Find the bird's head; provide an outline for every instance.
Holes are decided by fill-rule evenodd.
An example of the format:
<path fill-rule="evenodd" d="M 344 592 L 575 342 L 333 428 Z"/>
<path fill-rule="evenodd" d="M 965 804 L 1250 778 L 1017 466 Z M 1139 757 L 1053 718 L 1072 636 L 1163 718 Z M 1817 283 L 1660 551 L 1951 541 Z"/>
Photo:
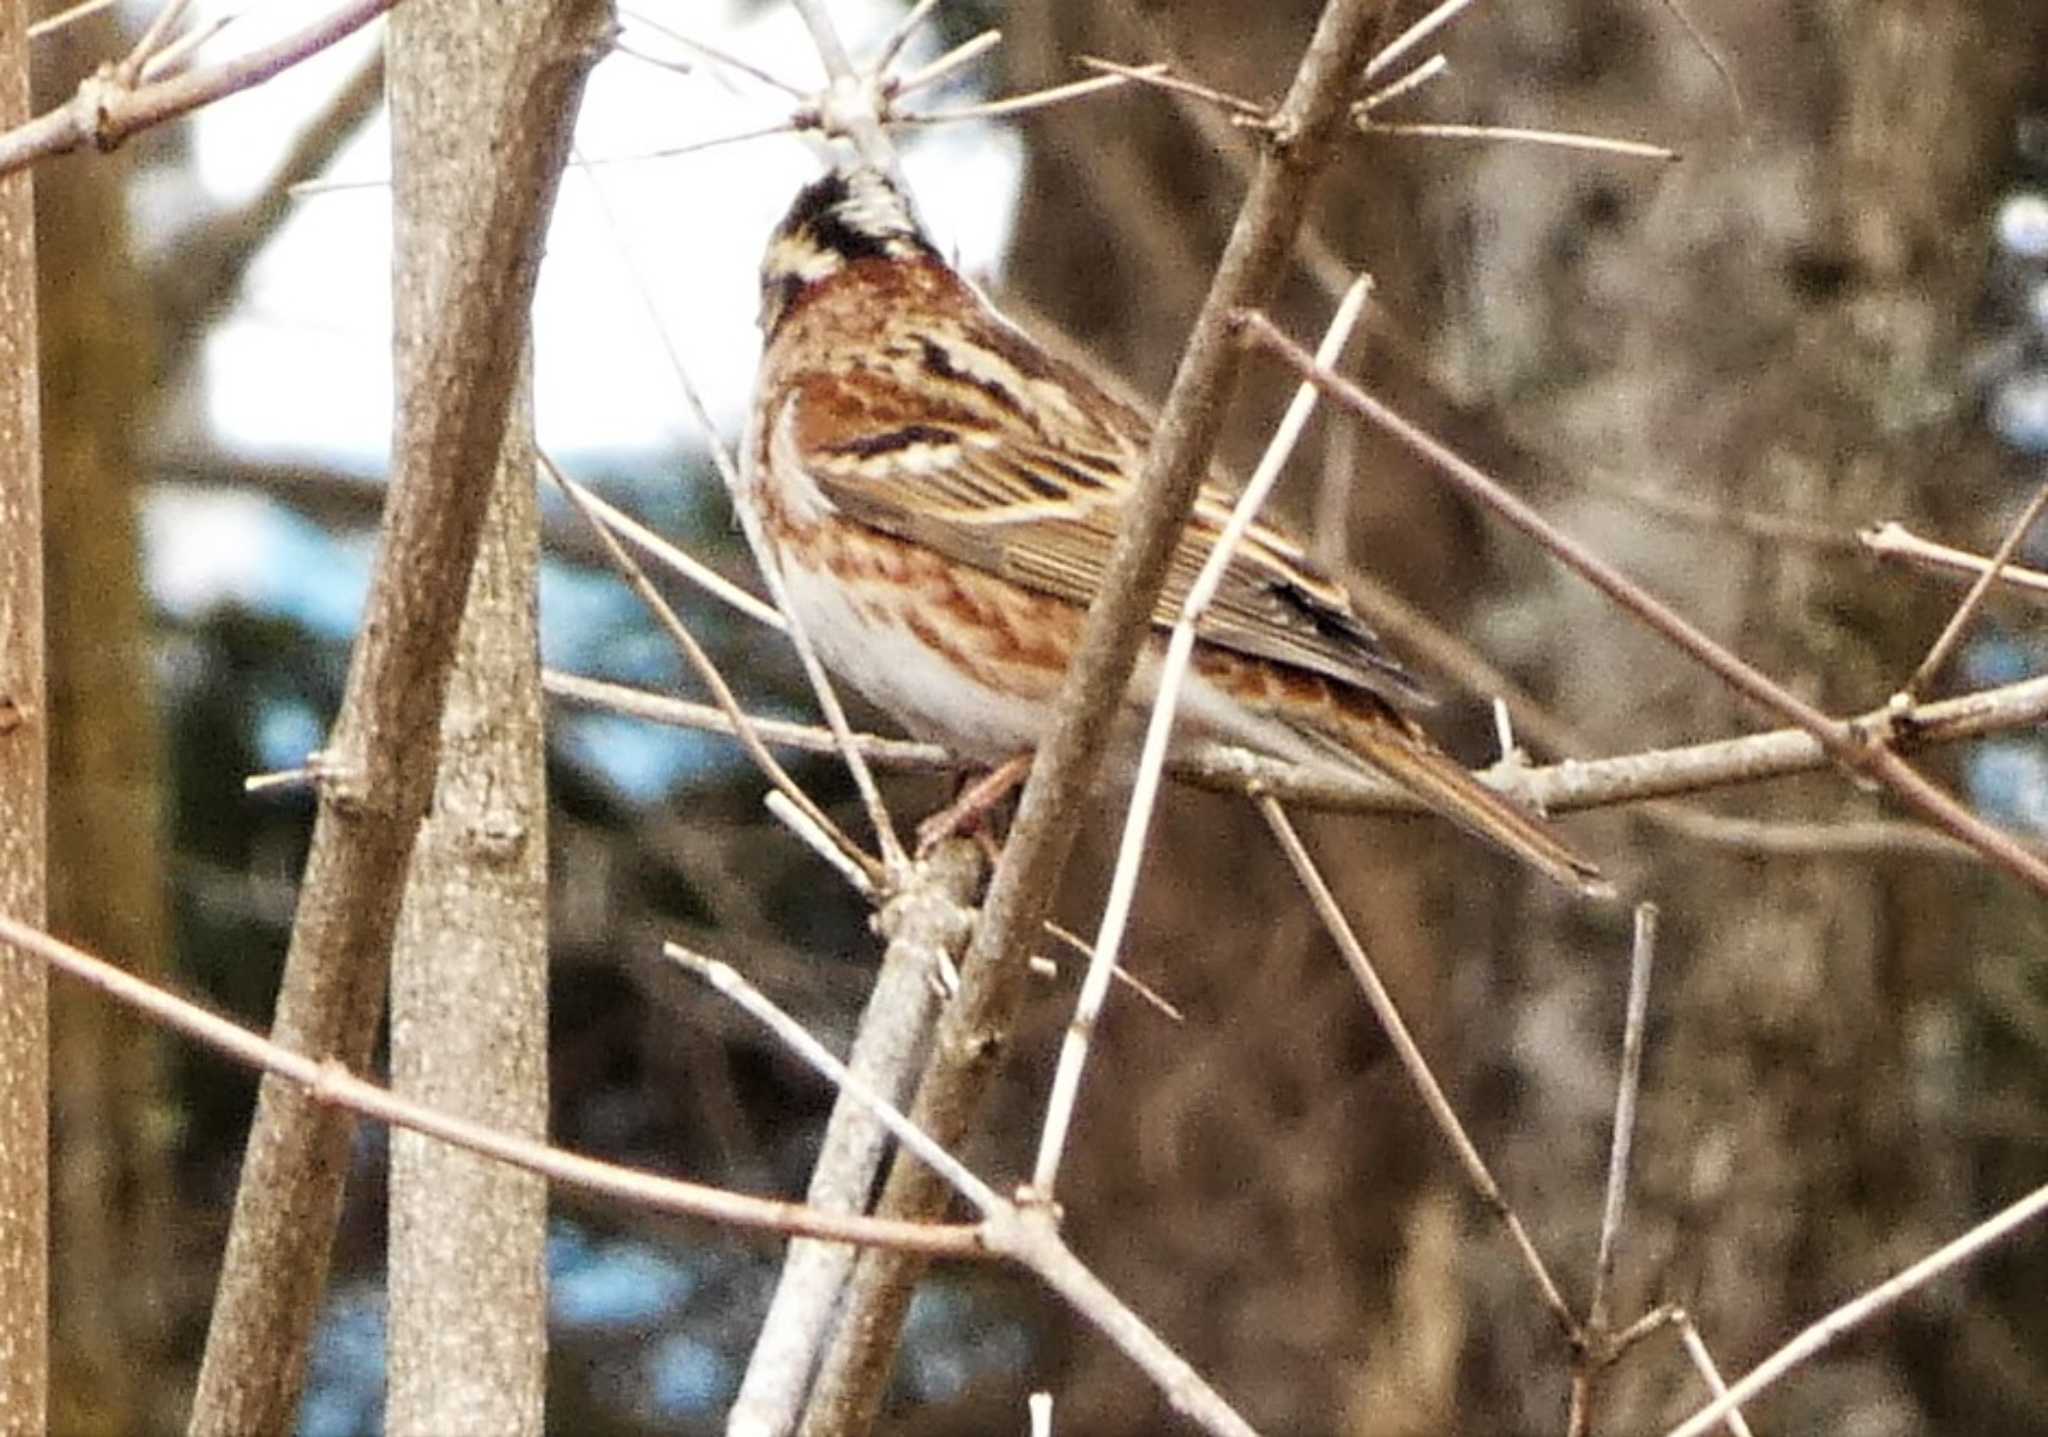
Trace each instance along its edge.
<path fill-rule="evenodd" d="M 901 260 L 938 259 L 938 253 L 920 229 L 905 196 L 878 169 L 863 165 L 836 169 L 802 189 L 771 236 L 762 260 L 760 325 L 765 337 L 770 338 L 799 295 L 863 260 Z"/>

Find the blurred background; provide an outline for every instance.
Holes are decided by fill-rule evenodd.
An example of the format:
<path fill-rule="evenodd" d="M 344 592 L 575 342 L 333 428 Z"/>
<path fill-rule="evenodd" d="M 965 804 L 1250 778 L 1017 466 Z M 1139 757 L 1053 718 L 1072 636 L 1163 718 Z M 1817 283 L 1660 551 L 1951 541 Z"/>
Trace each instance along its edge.
<path fill-rule="evenodd" d="M 1673 145 L 1678 166 L 1488 142 L 1355 138 L 1327 178 L 1276 316 L 1310 337 L 1355 267 L 1379 282 L 1352 364 L 1377 390 L 1804 696 L 1837 712 L 1876 706 L 1911 672 L 1961 590 L 1867 560 L 1853 534 L 1885 518 L 1985 552 L 2042 476 L 2048 445 L 2048 12 L 2028 0 L 1688 5 L 1728 74 L 1657 0 L 1476 4 L 1441 37 L 1452 70 L 1381 117 L 1570 128 Z M 374 36 L 109 156 L 70 156 L 38 171 L 53 702 L 52 921 L 59 932 L 262 1026 L 276 984 L 313 808 L 303 791 L 243 792 L 244 776 L 300 764 L 333 719 L 374 539 L 389 425 L 388 149 Z M 2048 995 L 2041 902 L 1907 830 L 1881 801 L 1826 776 L 1569 823 L 1579 845 L 1664 914 L 1633 1205 L 1612 1310 L 1682 1301 L 1731 1375 L 1822 1313 L 2048 1177 Z M 1262 828 L 1239 801 L 1174 793 L 1154 845 L 1128 960 L 1187 1014 L 1112 1005 L 1068 1171 L 1068 1227 L 1080 1252 L 1267 1431 L 1378 1433 L 1561 1431 L 1568 1355 L 1505 1244 L 1467 1190 Z M 760 809 L 760 784 L 727 741 L 553 709 L 553 1134 L 570 1147 L 757 1192 L 800 1193 L 830 1095 L 752 1027 L 657 961 L 662 936 L 735 960 L 830 1042 L 844 1044 L 877 949 L 860 903 Z M 597 71 L 535 314 L 539 438 L 570 471 L 742 582 L 747 565 L 664 350 L 672 342 L 730 437 L 747 400 L 758 246 L 815 159 L 789 137 L 663 155 L 776 121 L 789 102 L 697 58 L 685 76 L 622 53 Z M 1575 1304 L 1584 1304 L 1598 1219 L 1627 954 L 1627 914 L 1570 904 L 1460 837 L 1424 821 L 1323 817 L 1309 836 L 1446 1086 Z M 1322 423 L 1278 501 L 1445 699 L 1437 727 L 1468 761 L 1491 759 L 1487 700 L 1504 692 L 1538 757 L 1632 752 L 1756 728 L 1727 692 L 1373 436 Z M 54 1020 L 57 1432 L 177 1431 L 191 1385 L 254 1089 L 251 1078 L 59 982 Z M 1063 334 L 1146 397 L 1162 394 L 1243 189 L 1246 138 L 1201 108 L 1133 91 L 1022 119 L 922 130 L 906 139 L 909 174 L 938 242 L 1025 321 Z M 718 1431 L 774 1276 L 776 1246 L 559 1195 L 553 1208 L 551 1427 L 579 1434 Z M 2048 1243 L 2024 1236 L 1813 1364 L 1751 1410 L 1760 1432 L 2048 1431 Z M 915 1310 L 887 1431 L 1021 1431 L 1024 1392 L 1055 1391 L 1062 1433 L 1151 1433 L 1172 1420 L 1131 1367 L 1024 1280 L 981 1269 L 936 1272 Z M 925 55 L 998 23 L 1006 43 L 944 102 L 1073 79 L 1078 55 L 1155 60 L 1262 102 L 1285 88 L 1315 4 L 947 2 L 920 42 Z M 384 1133 L 365 1128 L 301 1431 L 312 1437 L 380 1430 Z M 571 515 L 550 504 L 542 624 L 553 667 L 701 696 Z M 1984 813 L 2038 838 L 2048 829 L 2048 744 L 2018 733 L 1925 760 Z M 972 1162 L 994 1180 L 1021 1176 L 1070 991 L 1044 985 Z M 816 61 L 784 5 L 736 2 L 640 12 L 809 85 Z M 809 711 L 782 645 L 684 591 L 673 595 L 759 713 Z M 1654 1340 L 1604 1382 L 1605 1429 L 1650 1430 L 1689 1411 L 1700 1390 L 1672 1342 Z M 1941 692 L 2040 672 L 2038 612 L 1996 599 Z M 132 40 L 150 11 L 129 6 L 37 41 L 41 107 Z M 1288 385 L 1257 359 L 1242 384 L 1227 458 L 1243 473 Z M 1063 907 L 1092 929 L 1115 830 L 1105 817 L 1076 856 Z M 224 54 L 321 8 L 270 0 L 221 34 Z M 850 40 L 885 34 L 900 5 L 834 4 Z M 899 815 L 941 800 L 939 780 L 891 780 Z M 844 804 L 837 768 L 813 762 L 798 777 Z M 636 50 L 684 53 L 629 12 Z"/>

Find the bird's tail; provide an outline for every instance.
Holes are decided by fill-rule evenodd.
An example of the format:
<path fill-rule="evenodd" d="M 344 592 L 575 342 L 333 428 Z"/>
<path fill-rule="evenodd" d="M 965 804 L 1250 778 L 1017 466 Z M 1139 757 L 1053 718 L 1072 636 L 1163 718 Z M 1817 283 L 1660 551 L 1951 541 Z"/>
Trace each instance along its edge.
<path fill-rule="evenodd" d="M 1479 780 L 1404 717 L 1373 698 L 1360 696 L 1365 701 L 1344 703 L 1334 739 L 1348 756 L 1360 759 L 1421 799 L 1426 807 L 1525 862 L 1563 886 L 1587 896 L 1610 897 L 1614 891 L 1597 867 L 1569 847 L 1548 822 Z"/>

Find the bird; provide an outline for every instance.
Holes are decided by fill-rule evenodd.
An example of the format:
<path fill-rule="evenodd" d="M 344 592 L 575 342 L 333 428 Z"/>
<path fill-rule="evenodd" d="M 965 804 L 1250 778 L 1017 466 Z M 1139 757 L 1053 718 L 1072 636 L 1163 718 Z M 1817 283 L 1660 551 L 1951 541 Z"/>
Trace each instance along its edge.
<path fill-rule="evenodd" d="M 899 185 L 872 164 L 847 161 L 801 189 L 766 244 L 760 275 L 763 347 L 743 452 L 741 501 L 751 505 L 781 577 L 786 603 L 825 667 L 918 737 L 941 743 L 962 760 L 1018 772 L 1050 729 L 1062 683 L 1152 436 L 1149 420 L 1079 368 L 1030 338 L 943 259 Z M 1384 774 L 1440 815 L 1578 893 L 1608 892 L 1599 872 L 1538 815 L 1483 783 L 1435 743 L 1408 711 L 1429 704 L 1428 694 L 1357 615 L 1350 596 L 1279 526 L 1258 522 L 1245 534 L 1201 623 L 1175 726 L 1177 746 L 1216 741 L 1315 767 Z M 1204 486 L 1176 548 L 1120 726 L 1134 733 L 1153 697 L 1167 633 L 1230 513 L 1232 493 L 1217 481 Z"/>

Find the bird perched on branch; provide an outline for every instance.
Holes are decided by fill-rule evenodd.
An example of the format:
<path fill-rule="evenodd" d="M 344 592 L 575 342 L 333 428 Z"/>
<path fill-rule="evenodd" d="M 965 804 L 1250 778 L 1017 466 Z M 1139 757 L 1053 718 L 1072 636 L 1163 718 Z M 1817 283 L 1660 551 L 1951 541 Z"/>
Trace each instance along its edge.
<path fill-rule="evenodd" d="M 1057 697 L 1152 434 L 1148 420 L 1009 323 L 942 259 L 891 182 L 870 166 L 846 166 L 802 189 L 766 247 L 761 276 L 764 347 L 747 444 L 747 492 L 777 557 L 794 615 L 827 666 L 916 735 L 941 742 L 963 758 L 994 764 L 1031 752 L 1050 729 Z M 1309 765 L 1378 771 L 1411 791 L 1428 807 L 1577 891 L 1600 891 L 1599 874 L 1539 817 L 1482 783 L 1435 745 L 1401 709 L 1427 697 L 1354 612 L 1349 597 L 1280 529 L 1255 524 L 1236 550 L 1215 600 L 1203 618 L 1175 729 L 1178 742 L 1221 741 Z M 1166 632 L 1229 514 L 1229 494 L 1206 487 L 1180 542 L 1128 700 L 1134 715 L 1151 703 Z"/>

